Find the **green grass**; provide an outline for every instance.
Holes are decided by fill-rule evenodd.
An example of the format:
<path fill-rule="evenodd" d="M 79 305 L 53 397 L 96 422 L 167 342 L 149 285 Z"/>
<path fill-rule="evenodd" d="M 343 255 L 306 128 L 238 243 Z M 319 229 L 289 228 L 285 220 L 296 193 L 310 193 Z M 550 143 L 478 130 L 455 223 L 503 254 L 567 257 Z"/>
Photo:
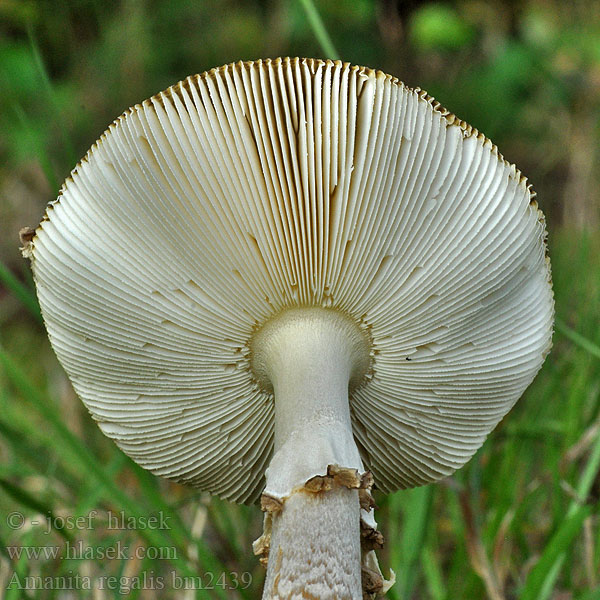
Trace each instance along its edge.
<path fill-rule="evenodd" d="M 446 482 L 377 498 L 379 524 L 388 541 L 379 558 L 385 573 L 392 568 L 398 580 L 388 597 L 393 600 L 549 600 L 553 599 L 600 600 L 600 381 L 600 240 L 554 222 L 548 196 L 550 239 L 557 317 L 554 347 L 536 380 L 467 466 Z M 77 576 L 105 582 L 104 598 L 188 598 L 182 591 L 135 589 L 144 571 L 169 587 L 173 577 L 197 576 L 203 588 L 189 598 L 251 599 L 259 596 L 265 572 L 251 552 L 251 542 L 261 533 L 262 517 L 258 508 L 233 505 L 155 477 L 138 467 L 101 434 L 74 394 L 47 341 L 30 279 L 21 273 L 15 249 L 0 266 L 0 578 L 0 598 L 66 598 L 61 591 L 5 589 L 13 576 Z M 0 42 L 0 81 L 7 92 L 0 100 L 0 124 L 4 125 L 2 179 L 37 163 L 53 196 L 60 182 L 106 124 L 128 105 L 192 72 L 231 60 L 272 54 L 327 55 L 385 67 L 394 39 L 376 43 L 377 11 L 370 1 L 323 3 L 302 1 L 279 4 L 281 27 L 265 34 L 259 26 L 262 7 L 252 4 L 244 7 L 247 25 L 233 45 L 231 32 L 239 32 L 239 18 L 214 20 L 202 5 L 196 14 L 183 3 L 169 13 L 162 2 L 152 16 L 145 2 L 120 4 L 117 18 L 100 1 L 89 2 L 81 24 L 71 3 L 58 2 L 52 11 L 42 2 L 11 3 L 9 20 L 23 35 L 14 43 Z M 541 98 L 515 93 L 509 97 L 490 87 L 500 80 L 495 71 L 506 47 L 515 51 L 515 42 L 499 47 L 484 78 L 466 77 L 467 91 L 457 101 L 482 120 L 482 103 L 468 100 L 470 86 L 485 84 L 491 98 L 510 104 L 529 137 L 535 124 L 530 103 L 560 103 L 566 111 L 571 93 L 546 82 L 536 88 Z M 121 22 L 124 30 L 135 30 L 140 40 L 155 40 L 164 26 L 179 32 L 188 21 L 211 29 L 145 54 L 135 47 L 126 57 L 118 53 Z M 16 557 L 13 548 L 65 549 L 77 542 L 97 553 L 119 547 L 142 548 L 139 556 L 96 560 Z M 138 524 L 150 516 L 162 516 L 168 527 L 110 528 L 109 515 L 119 515 Z M 554 163 L 543 163 L 538 175 L 544 189 L 554 190 L 555 181 L 548 176 Z M 445 74 L 429 72 L 428 78 L 452 99 L 452 87 L 444 81 Z M 502 72 L 516 90 L 522 63 L 507 75 L 511 63 L 505 61 Z M 459 69 L 469 49 L 447 56 L 449 69 Z M 76 598 L 93 598 L 92 590 L 79 589 Z M 106 69 L 107 55 L 118 61 L 113 69 Z M 78 39 L 82 30 L 90 37 L 87 46 Z M 79 520 L 77 527 L 65 527 L 65 519 Z M 472 73 L 481 74 L 486 66 L 480 62 Z M 263 47 L 257 46 L 268 35 L 274 38 Z M 427 25 L 443 35 L 438 22 Z M 475 36 L 463 44 L 477 44 Z M 535 136 L 538 146 L 546 138 Z"/>

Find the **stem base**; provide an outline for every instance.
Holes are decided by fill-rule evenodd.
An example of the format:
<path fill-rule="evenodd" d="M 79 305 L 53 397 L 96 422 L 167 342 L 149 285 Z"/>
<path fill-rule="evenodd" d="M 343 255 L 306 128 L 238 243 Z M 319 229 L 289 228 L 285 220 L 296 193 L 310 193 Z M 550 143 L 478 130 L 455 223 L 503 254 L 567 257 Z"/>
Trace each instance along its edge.
<path fill-rule="evenodd" d="M 269 560 L 263 600 L 295 599 L 344 600 L 362 600 L 361 584 L 360 511 L 358 490 L 337 486 L 326 492 L 313 493 L 301 490 L 286 499 L 283 509 L 273 516 Z"/>

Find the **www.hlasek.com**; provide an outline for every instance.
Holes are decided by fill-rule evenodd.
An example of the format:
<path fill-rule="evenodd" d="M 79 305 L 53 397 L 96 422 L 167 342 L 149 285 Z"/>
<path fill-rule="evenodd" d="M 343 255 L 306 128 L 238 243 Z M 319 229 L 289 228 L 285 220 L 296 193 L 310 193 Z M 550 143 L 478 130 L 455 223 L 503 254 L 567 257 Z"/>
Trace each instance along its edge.
<path fill-rule="evenodd" d="M 168 560 L 178 560 L 177 548 L 173 546 L 132 546 L 124 545 L 121 541 L 117 541 L 114 545 L 108 546 L 103 545 L 93 546 L 85 544 L 82 540 L 71 542 L 67 540 L 64 545 L 26 546 L 6 546 L 7 553 L 12 560 L 17 560 L 24 558 L 31 560 L 129 560 L 133 559 Z"/>
<path fill-rule="evenodd" d="M 115 591 L 122 595 L 126 595 L 135 590 L 222 590 L 246 589 L 252 584 L 252 574 L 248 572 L 239 573 L 234 571 L 217 573 L 206 573 L 196 576 L 181 576 L 176 571 L 172 571 L 166 575 L 155 575 L 154 571 L 144 572 L 136 576 L 102 576 L 96 577 L 84 576 L 69 570 L 68 575 L 58 576 L 20 576 L 14 571 L 5 589 L 22 590 L 90 590 L 94 589 Z"/>

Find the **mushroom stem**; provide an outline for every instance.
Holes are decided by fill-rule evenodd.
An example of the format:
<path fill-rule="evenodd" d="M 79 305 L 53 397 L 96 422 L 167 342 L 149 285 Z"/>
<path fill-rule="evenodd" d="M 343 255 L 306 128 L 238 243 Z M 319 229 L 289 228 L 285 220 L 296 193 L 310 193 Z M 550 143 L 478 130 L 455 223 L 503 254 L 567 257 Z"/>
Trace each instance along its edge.
<path fill-rule="evenodd" d="M 275 431 L 274 454 L 266 474 L 263 508 L 270 512 L 272 530 L 264 598 L 310 597 L 315 598 L 362 598 L 361 585 L 360 507 L 358 489 L 361 484 L 360 474 L 364 469 L 352 432 L 348 395 L 350 387 L 362 380 L 369 364 L 369 346 L 367 338 L 355 323 L 341 313 L 325 309 L 291 309 L 266 324 L 253 341 L 253 369 L 260 382 L 275 395 Z"/>
<path fill-rule="evenodd" d="M 326 492 L 314 493 L 299 490 L 287 499 L 282 510 L 273 516 L 270 550 L 263 599 L 268 600 L 295 598 L 328 598 L 360 600 L 362 596 L 361 583 L 361 560 L 358 491 L 339 487 Z"/>

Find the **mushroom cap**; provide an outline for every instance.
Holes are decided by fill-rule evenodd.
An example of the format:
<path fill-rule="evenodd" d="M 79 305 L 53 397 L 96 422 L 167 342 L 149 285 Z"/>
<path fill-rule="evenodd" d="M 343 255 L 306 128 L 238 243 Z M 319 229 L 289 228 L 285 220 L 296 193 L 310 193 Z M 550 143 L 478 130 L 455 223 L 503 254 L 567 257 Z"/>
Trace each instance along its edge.
<path fill-rule="evenodd" d="M 261 492 L 273 445 L 273 397 L 258 384 L 250 367 L 249 345 L 254 332 L 272 317 L 289 307 L 320 306 L 342 311 L 367 331 L 372 341 L 371 373 L 350 395 L 353 430 L 362 457 L 380 489 L 390 491 L 438 480 L 464 465 L 521 395 L 541 366 L 552 342 L 553 304 L 544 220 L 525 179 L 482 134 L 448 112 L 430 97 L 381 72 L 338 62 L 301 59 L 279 59 L 227 65 L 189 78 L 132 108 L 113 122 L 67 179 L 27 246 L 50 340 L 76 391 L 102 429 L 134 460 L 155 473 L 237 501 L 254 502 Z"/>

